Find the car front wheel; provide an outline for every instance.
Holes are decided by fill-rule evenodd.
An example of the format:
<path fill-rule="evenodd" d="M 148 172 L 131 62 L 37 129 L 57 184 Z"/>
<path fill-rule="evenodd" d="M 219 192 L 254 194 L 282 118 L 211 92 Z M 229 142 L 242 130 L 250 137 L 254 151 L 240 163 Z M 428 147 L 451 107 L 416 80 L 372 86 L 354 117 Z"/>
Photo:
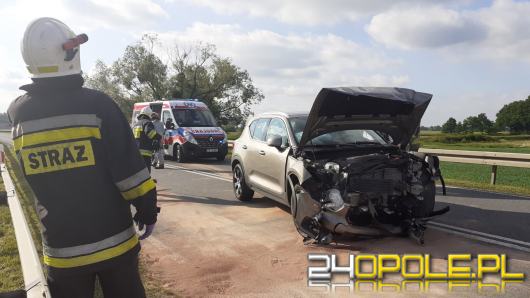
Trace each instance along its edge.
<path fill-rule="evenodd" d="M 173 158 L 176 162 L 181 163 L 185 162 L 186 160 L 184 151 L 181 145 L 177 144 L 175 144 L 173 150 Z"/>
<path fill-rule="evenodd" d="M 242 167 L 240 164 L 236 164 L 233 169 L 233 186 L 234 194 L 237 199 L 241 201 L 250 201 L 254 195 L 254 191 L 246 184 L 244 172 Z"/>

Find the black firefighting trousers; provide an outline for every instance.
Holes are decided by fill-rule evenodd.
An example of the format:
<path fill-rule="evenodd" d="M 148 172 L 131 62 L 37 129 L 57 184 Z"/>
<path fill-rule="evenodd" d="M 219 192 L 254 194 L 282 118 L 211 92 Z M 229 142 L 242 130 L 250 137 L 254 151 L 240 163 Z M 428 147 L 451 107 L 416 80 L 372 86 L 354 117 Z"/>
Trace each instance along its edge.
<path fill-rule="evenodd" d="M 97 276 L 105 298 L 123 297 L 132 298 L 145 298 L 145 292 L 138 269 L 138 256 L 127 262 L 114 262 L 95 271 L 67 274 L 56 274 L 52 271 L 48 271 L 48 282 L 50 293 L 53 298 L 69 298 L 73 297 L 80 298 L 93 298 L 95 290 L 95 281 Z"/>

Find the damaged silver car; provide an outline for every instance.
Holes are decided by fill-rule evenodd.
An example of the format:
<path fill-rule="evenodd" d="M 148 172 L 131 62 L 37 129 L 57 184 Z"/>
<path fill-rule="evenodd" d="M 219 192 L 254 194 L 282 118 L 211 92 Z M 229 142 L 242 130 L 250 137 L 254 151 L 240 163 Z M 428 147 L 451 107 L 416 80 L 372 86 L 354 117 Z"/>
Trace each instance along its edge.
<path fill-rule="evenodd" d="M 323 88 L 316 98 L 309 114 L 266 113 L 249 120 L 240 138 L 234 142 L 232 161 L 234 194 L 239 200 L 246 201 L 251 199 L 255 191 L 290 206 L 295 226 L 306 242 L 330 243 L 335 235 L 409 235 L 423 245 L 424 225 L 431 217 L 445 213 L 448 209 L 434 211 L 435 197 L 435 181 L 439 178 L 445 191 L 437 157 L 411 151 L 411 143 L 418 130 L 421 119 L 433 95 L 402 88 L 372 88 L 351 87 L 347 88 Z"/>

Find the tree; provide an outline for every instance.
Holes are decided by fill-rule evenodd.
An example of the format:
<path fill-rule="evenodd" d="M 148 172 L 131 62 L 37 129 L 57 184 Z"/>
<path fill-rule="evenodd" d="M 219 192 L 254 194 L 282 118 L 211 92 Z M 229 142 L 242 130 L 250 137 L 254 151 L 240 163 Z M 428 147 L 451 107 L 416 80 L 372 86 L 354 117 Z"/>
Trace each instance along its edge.
<path fill-rule="evenodd" d="M 463 130 L 466 132 L 474 132 L 481 131 L 481 124 L 479 119 L 475 116 L 469 116 L 462 122 Z"/>
<path fill-rule="evenodd" d="M 251 106 L 260 102 L 264 97 L 260 90 L 254 85 L 249 73 L 233 63 L 230 58 L 220 57 L 217 53 L 214 45 L 200 43 L 188 49 L 184 49 L 176 45 L 169 51 L 169 62 L 165 63 L 152 51 L 158 41 L 154 35 L 145 35 L 141 41 L 127 47 L 123 56 L 109 67 L 101 62 L 96 63 L 96 69 L 93 75 L 87 78 L 88 85 L 112 95 L 129 118 L 131 114 L 131 108 L 134 102 L 159 100 L 167 98 L 196 98 L 206 103 L 214 115 L 222 125 L 230 124 L 235 125 L 251 114 Z"/>
<path fill-rule="evenodd" d="M 134 102 L 134 98 L 129 94 L 126 91 L 120 84 L 119 79 L 113 75 L 114 69 L 108 66 L 100 60 L 96 61 L 95 70 L 92 76 L 85 77 L 85 80 L 88 86 L 97 90 L 104 92 L 112 98 L 118 105 L 128 120 L 130 119 Z"/>
<path fill-rule="evenodd" d="M 113 75 L 122 86 L 136 98 L 146 101 L 160 100 L 167 97 L 168 93 L 167 80 L 167 75 L 168 67 L 152 52 L 154 44 L 156 41 L 156 36 L 149 35 L 145 35 L 142 40 L 134 45 L 127 46 L 123 57 L 114 62 L 112 69 Z"/>
<path fill-rule="evenodd" d="M 238 124 L 251 113 L 250 107 L 255 104 L 261 102 L 263 96 L 260 90 L 254 86 L 253 82 L 248 72 L 233 64 L 230 58 L 223 58 L 217 55 L 215 46 L 199 44 L 189 49 L 183 49 L 176 46 L 173 50 L 171 64 L 176 73 L 170 79 L 170 91 L 173 98 L 198 98 L 205 102 L 219 121 L 223 124 Z"/>
<path fill-rule="evenodd" d="M 457 120 L 451 117 L 442 125 L 442 132 L 447 133 L 454 133 L 456 132 L 457 124 Z"/>
<path fill-rule="evenodd" d="M 493 132 L 494 128 L 494 124 L 493 121 L 489 120 L 486 115 L 485 113 L 481 113 L 477 115 L 477 119 L 479 127 L 479 131 L 486 133 L 490 133 Z"/>
<path fill-rule="evenodd" d="M 497 114 L 496 125 L 498 127 L 501 129 L 507 129 L 511 132 L 521 133 L 530 131 L 530 96 L 525 100 L 515 101 L 505 105 L 501 109 Z"/>

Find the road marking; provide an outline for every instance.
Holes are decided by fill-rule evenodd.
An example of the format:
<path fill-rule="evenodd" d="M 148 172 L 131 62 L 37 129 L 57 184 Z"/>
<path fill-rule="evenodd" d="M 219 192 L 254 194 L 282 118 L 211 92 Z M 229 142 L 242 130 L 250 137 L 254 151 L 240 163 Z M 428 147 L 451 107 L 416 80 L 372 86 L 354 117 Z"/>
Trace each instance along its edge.
<path fill-rule="evenodd" d="M 472 239 L 495 244 L 524 251 L 526 252 L 530 252 L 530 243 L 500 236 L 467 229 L 449 225 L 431 221 L 428 224 L 431 228 L 462 236 L 466 238 Z"/>
<path fill-rule="evenodd" d="M 179 166 L 171 165 L 165 165 L 165 168 L 175 169 L 191 173 L 208 177 L 228 182 L 232 182 L 232 179 L 226 178 L 219 175 L 214 174 L 207 172 L 206 172 L 199 170 L 191 169 Z"/>
<path fill-rule="evenodd" d="M 481 232 L 436 222 L 431 221 L 427 224 L 432 228 L 461 236 L 465 238 L 477 240 L 523 251 L 530 252 L 530 243 L 518 240 L 500 236 Z M 166 165 L 167 168 L 176 169 L 191 173 L 225 181 L 232 182 L 232 180 L 224 177 L 199 170 L 196 170 L 174 165 Z"/>

